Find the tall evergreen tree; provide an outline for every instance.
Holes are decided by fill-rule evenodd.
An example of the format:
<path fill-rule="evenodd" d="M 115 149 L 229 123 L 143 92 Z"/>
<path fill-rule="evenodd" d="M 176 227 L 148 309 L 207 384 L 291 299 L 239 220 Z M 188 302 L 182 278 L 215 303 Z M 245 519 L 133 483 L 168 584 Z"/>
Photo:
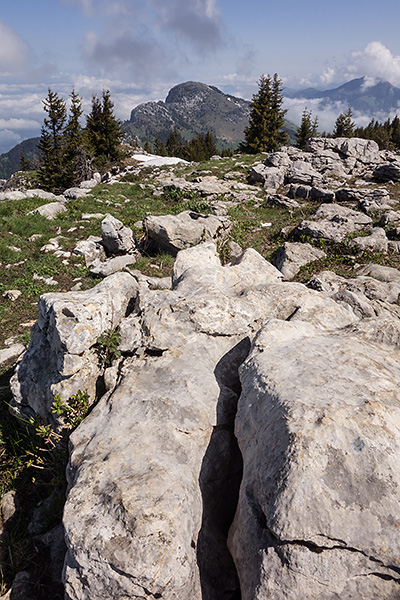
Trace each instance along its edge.
<path fill-rule="evenodd" d="M 73 88 L 70 96 L 71 102 L 68 121 L 64 133 L 64 168 L 66 176 L 66 185 L 71 186 L 90 177 L 90 172 L 84 140 L 84 134 L 80 120 L 83 112 L 81 99 Z"/>
<path fill-rule="evenodd" d="M 39 176 L 40 185 L 46 190 L 57 191 L 61 190 L 64 186 L 65 180 L 65 176 L 63 159 L 64 155 L 64 129 L 67 116 L 67 110 L 64 100 L 49 88 L 47 97 L 43 101 L 44 109 L 48 116 L 44 118 L 44 123 L 42 127 L 40 140 L 38 146 L 40 159 Z"/>
<path fill-rule="evenodd" d="M 306 106 L 302 115 L 302 119 L 300 127 L 295 135 L 296 144 L 300 149 L 304 149 L 308 140 L 313 137 L 317 136 L 318 126 L 318 118 L 316 117 L 312 121 L 312 111 L 307 109 Z"/>
<path fill-rule="evenodd" d="M 207 160 L 213 156 L 218 154 L 218 150 L 216 145 L 212 134 L 210 130 L 208 130 L 205 137 L 205 144 L 207 155 Z"/>
<path fill-rule="evenodd" d="M 108 162 L 112 162 L 120 159 L 120 145 L 123 135 L 120 122 L 115 116 L 113 110 L 114 105 L 111 100 L 109 91 L 104 89 L 101 100 L 94 95 L 92 99 L 92 108 L 91 112 L 87 117 L 86 134 L 89 146 L 91 149 L 97 166 L 101 166 Z"/>
<path fill-rule="evenodd" d="M 182 155 L 184 144 L 181 136 L 177 129 L 174 127 L 171 131 L 166 144 L 166 148 L 168 156 L 181 157 Z"/>
<path fill-rule="evenodd" d="M 287 134 L 283 129 L 285 120 L 284 118 L 287 111 L 282 108 L 283 102 L 282 87 L 282 83 L 276 72 L 271 80 L 270 74 L 266 76 L 262 75 L 259 81 L 259 88 L 256 94 L 254 94 L 250 106 L 250 111 L 249 124 L 245 131 L 245 142 L 239 146 L 241 150 L 250 153 L 254 153 L 277 150 L 282 145 L 288 142 L 288 138 Z"/>
<path fill-rule="evenodd" d="M 333 132 L 333 138 L 340 137 L 354 137 L 354 132 L 355 124 L 352 120 L 353 116 L 351 108 L 349 108 L 345 113 L 341 113 L 336 120 L 335 125 Z"/>
<path fill-rule="evenodd" d="M 163 141 L 158 137 L 154 140 L 153 149 L 154 153 L 159 156 L 167 156 L 167 152 L 166 147 Z"/>

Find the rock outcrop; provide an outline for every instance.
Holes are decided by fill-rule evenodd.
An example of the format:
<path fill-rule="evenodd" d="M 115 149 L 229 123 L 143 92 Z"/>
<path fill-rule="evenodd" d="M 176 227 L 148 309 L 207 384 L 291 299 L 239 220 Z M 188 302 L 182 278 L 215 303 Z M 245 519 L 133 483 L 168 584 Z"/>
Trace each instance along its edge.
<path fill-rule="evenodd" d="M 372 183 L 386 178 L 388 160 L 371 140 L 311 139 L 305 152 L 285 147 L 254 167 L 250 176 L 255 192 L 231 172 L 220 182 L 212 175 L 185 180 L 161 171 L 153 190 L 160 196 L 167 188 L 206 196 L 215 214 L 205 215 L 192 211 L 166 216 L 147 215 L 142 223 L 148 242 L 177 256 L 171 278 L 154 278 L 129 268 L 145 247 L 122 222 L 107 214 L 98 236 L 77 244 L 74 253 L 82 255 L 88 268 L 105 279 L 88 291 L 44 294 L 39 302 L 39 317 L 28 346 L 11 381 L 13 411 L 25 420 L 33 416 L 60 429 L 64 422 L 51 411 L 55 393 L 66 401 L 80 390 L 88 395 L 92 410 L 70 437 L 68 492 L 63 519 L 66 548 L 63 576 L 66 600 L 167 598 L 173 600 L 252 600 L 377 598 L 391 600 L 399 596 L 400 570 L 397 508 L 400 500 L 399 450 L 400 394 L 397 388 L 400 374 L 400 270 L 375 264 L 360 264 L 367 252 L 391 253 L 399 242 L 399 214 L 388 191 Z M 289 239 L 274 255 L 274 266 L 255 251 L 223 242 L 234 257 L 223 267 L 216 249 L 233 228 L 227 210 L 247 199 L 263 209 L 271 204 L 291 213 L 315 203 L 315 214 L 285 232 Z M 291 281 L 303 265 L 326 258 L 333 243 L 350 250 L 354 276 L 347 279 L 327 269 L 313 275 L 306 285 Z M 106 363 L 101 361 L 100 335 L 118 332 L 119 350 Z M 115 182 L 125 171 L 110 173 L 109 184 Z M 317 240 L 324 252 L 304 242 Z M 257 221 L 259 232 L 272 223 Z M 59 249 L 59 236 L 47 245 Z"/>
<path fill-rule="evenodd" d="M 50 422 L 51 394 L 57 390 L 65 396 L 82 387 L 92 394 L 100 372 L 87 373 L 85 360 L 93 355 L 99 333 L 118 324 L 123 334 L 123 358 L 104 374 L 106 392 L 71 438 L 71 457 L 68 471 L 69 491 L 64 513 L 67 550 L 64 572 L 67 599 L 77 600 L 109 597 L 195 599 L 241 598 L 327 598 L 354 596 L 393 598 L 398 588 L 396 509 L 399 491 L 398 458 L 392 441 L 397 432 L 399 360 L 392 350 L 400 340 L 397 302 L 400 280 L 384 283 L 362 274 L 346 298 L 346 280 L 310 289 L 299 283 L 282 282 L 282 274 L 251 249 L 222 268 L 213 244 L 205 243 L 178 253 L 173 272 L 173 290 L 152 290 L 129 273 L 113 275 L 88 292 L 43 296 L 36 334 L 13 380 L 14 404 L 22 414 L 37 413 Z M 381 292 L 378 300 L 368 298 L 367 280 L 382 286 L 397 285 L 397 294 Z M 40 362 L 54 373 L 51 389 L 37 386 Z M 115 292 L 106 304 L 99 299 L 123 286 L 124 291 L 116 307 Z M 388 335 L 373 339 L 377 328 Z M 360 314 L 359 305 L 371 312 Z"/>

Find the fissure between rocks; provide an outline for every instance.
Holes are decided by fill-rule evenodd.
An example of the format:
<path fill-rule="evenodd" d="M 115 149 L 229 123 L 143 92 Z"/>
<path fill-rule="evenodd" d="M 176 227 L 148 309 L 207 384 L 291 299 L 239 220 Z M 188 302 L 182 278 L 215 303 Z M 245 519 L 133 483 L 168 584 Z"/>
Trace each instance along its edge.
<path fill-rule="evenodd" d="M 197 557 L 200 573 L 203 600 L 240 600 L 241 596 L 239 580 L 235 565 L 227 546 L 227 536 L 236 511 L 243 470 L 242 458 L 234 431 L 234 425 L 238 401 L 241 391 L 238 369 L 247 356 L 250 348 L 250 340 L 246 337 L 221 359 L 214 372 L 220 388 L 217 410 L 218 418 L 203 461 L 200 477 L 200 485 L 203 501 L 203 512 L 202 527 L 199 534 L 197 548 Z"/>

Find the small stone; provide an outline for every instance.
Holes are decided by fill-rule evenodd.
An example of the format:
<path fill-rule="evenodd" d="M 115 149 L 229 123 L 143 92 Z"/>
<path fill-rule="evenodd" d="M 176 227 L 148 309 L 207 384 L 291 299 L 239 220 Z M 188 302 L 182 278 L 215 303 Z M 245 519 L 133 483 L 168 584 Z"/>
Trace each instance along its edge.
<path fill-rule="evenodd" d="M 3 298 L 7 300 L 10 300 L 14 302 L 22 293 L 20 290 L 8 290 L 3 293 Z"/>

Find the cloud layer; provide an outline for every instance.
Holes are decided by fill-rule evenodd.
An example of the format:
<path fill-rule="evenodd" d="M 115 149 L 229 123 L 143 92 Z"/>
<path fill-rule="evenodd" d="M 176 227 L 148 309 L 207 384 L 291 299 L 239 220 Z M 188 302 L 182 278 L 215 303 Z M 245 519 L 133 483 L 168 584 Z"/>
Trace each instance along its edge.
<path fill-rule="evenodd" d="M 5 76 L 22 72 L 30 65 L 30 57 L 31 51 L 29 45 L 13 31 L 4 24 L 4 22 L 0 21 L 0 75 Z"/>
<path fill-rule="evenodd" d="M 155 77 L 173 77 L 177 75 L 178 68 L 188 62 L 199 60 L 224 45 L 220 12 L 217 8 L 216 0 L 152 0 L 62 0 L 66 4 L 79 7 L 92 25 L 87 31 L 82 46 L 82 55 L 97 74 L 109 72 L 133 76 L 142 81 L 148 81 Z"/>

